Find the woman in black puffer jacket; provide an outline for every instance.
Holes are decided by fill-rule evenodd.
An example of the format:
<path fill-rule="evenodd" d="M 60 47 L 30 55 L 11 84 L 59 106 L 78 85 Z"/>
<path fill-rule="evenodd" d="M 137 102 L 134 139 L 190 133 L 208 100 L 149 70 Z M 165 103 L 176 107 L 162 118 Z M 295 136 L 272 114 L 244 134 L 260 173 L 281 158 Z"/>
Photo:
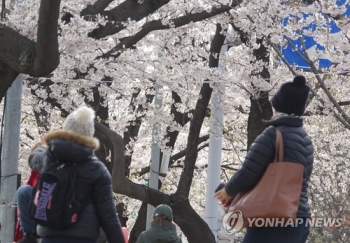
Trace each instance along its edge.
<path fill-rule="evenodd" d="M 63 130 L 51 131 L 44 136 L 39 143 L 34 146 L 29 158 L 29 164 L 32 169 L 40 173 L 44 171 L 47 166 L 57 161 L 75 164 L 76 168 L 77 178 L 75 183 L 76 195 L 80 201 L 88 200 L 89 202 L 81 214 L 78 222 L 69 228 L 61 230 L 53 230 L 40 225 L 37 226 L 37 234 L 43 238 L 43 243 L 56 243 L 60 242 L 71 243 L 95 243 L 99 237 L 100 227 L 102 227 L 110 243 L 124 243 L 124 238 L 119 220 L 116 213 L 112 190 L 111 177 L 105 165 L 97 159 L 93 152 L 99 147 L 99 141 L 92 137 L 94 133 L 94 111 L 90 108 L 82 106 L 68 116 L 63 126 Z"/>
<path fill-rule="evenodd" d="M 264 121 L 267 127 L 260 136 L 258 136 L 250 148 L 245 159 L 241 169 L 235 173 L 223 189 L 217 192 L 215 196 L 222 204 L 226 204 L 240 192 L 248 191 L 254 187 L 258 182 L 267 168 L 268 164 L 272 162 L 275 155 L 276 133 L 275 128 L 278 128 L 282 133 L 284 144 L 284 160 L 302 164 L 304 167 L 303 183 L 297 216 L 299 224 L 297 227 L 282 227 L 248 228 L 243 243 L 290 243 L 305 243 L 309 233 L 308 220 L 311 216 L 310 208 L 307 195 L 308 184 L 313 166 L 313 147 L 310 139 L 303 127 L 303 121 L 301 118 L 304 112 L 306 102 L 308 97 L 309 89 L 303 76 L 296 76 L 293 81 L 283 84 L 271 101 L 274 109 L 274 115 L 270 121 Z"/>

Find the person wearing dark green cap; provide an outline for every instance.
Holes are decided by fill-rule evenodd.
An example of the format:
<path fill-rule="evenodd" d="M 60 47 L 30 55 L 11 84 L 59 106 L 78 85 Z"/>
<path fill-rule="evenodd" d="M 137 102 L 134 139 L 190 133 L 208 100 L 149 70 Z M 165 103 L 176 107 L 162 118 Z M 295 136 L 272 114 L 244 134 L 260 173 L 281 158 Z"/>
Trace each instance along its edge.
<path fill-rule="evenodd" d="M 173 217 L 172 209 L 168 205 L 162 204 L 155 208 L 153 216 L 153 220 L 148 230 L 142 232 L 138 238 L 136 243 L 182 243 L 181 238 L 177 235 L 176 228 L 172 221 Z"/>

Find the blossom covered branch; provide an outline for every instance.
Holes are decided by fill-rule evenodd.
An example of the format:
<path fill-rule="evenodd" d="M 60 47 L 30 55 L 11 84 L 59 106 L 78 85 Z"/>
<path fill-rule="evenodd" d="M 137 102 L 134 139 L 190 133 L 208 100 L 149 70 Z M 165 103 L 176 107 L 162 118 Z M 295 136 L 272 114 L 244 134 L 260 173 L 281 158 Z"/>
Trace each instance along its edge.
<path fill-rule="evenodd" d="M 163 30 L 167 29 L 180 27 L 188 24 L 192 22 L 196 22 L 204 20 L 223 13 L 229 11 L 232 7 L 225 5 L 217 8 L 212 8 L 212 10 L 208 12 L 209 11 L 204 11 L 197 13 L 188 14 L 184 16 L 173 19 L 165 22 L 164 20 L 155 20 L 148 22 L 144 24 L 139 32 L 132 36 L 127 37 L 120 42 L 112 49 L 100 57 L 105 58 L 113 57 L 117 57 L 119 52 L 124 49 L 130 48 L 152 31 L 159 30 Z"/>

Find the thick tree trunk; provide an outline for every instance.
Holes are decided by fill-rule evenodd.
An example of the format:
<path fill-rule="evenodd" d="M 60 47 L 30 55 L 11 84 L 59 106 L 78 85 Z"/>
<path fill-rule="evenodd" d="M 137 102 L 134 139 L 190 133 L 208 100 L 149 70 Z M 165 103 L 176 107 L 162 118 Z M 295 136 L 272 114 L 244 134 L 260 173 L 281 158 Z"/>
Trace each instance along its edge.
<path fill-rule="evenodd" d="M 179 198 L 181 197 L 171 196 L 170 198 L 171 202 L 171 206 L 173 210 L 175 223 L 179 226 L 187 238 L 188 242 L 193 243 L 215 243 L 215 239 L 208 225 L 198 214 L 192 207 L 187 199 Z"/>
<path fill-rule="evenodd" d="M 0 61 L 0 102 L 1 102 L 6 93 L 7 89 L 11 86 L 12 83 L 16 78 L 18 76 L 18 72 L 17 72 L 12 69 L 6 64 Z"/>
<path fill-rule="evenodd" d="M 259 134 L 265 129 L 265 125 L 263 124 L 262 120 L 267 120 L 271 118 L 272 114 L 272 110 L 269 98 L 268 92 L 261 92 L 259 99 L 255 99 L 252 97 L 250 97 L 250 110 L 248 120 L 248 124 L 247 128 L 248 132 L 247 151 L 251 145 Z M 261 61 L 261 60 L 265 63 L 265 67 L 263 69 L 259 74 L 261 78 L 264 78 L 268 83 L 269 81 L 270 75 L 267 68 L 266 68 L 269 62 L 269 52 L 265 45 L 263 39 L 258 39 L 256 44 L 260 44 L 259 49 L 254 50 L 254 56 L 256 57 L 256 61 Z"/>
<path fill-rule="evenodd" d="M 266 120 L 270 119 L 272 115 L 272 111 L 270 102 L 268 98 L 269 97 L 264 97 L 257 100 L 250 97 L 250 108 L 248 120 L 248 134 L 247 151 L 258 135 L 260 135 L 265 128 L 265 126 L 262 121 L 262 120 Z M 267 96 L 267 92 L 263 95 Z"/>
<path fill-rule="evenodd" d="M 138 212 L 138 216 L 136 220 L 135 225 L 131 231 L 130 232 L 129 239 L 129 243 L 134 243 L 136 242 L 138 237 L 146 228 L 147 210 L 147 203 L 145 203 L 143 202 Z"/>
<path fill-rule="evenodd" d="M 27 73 L 25 74 L 31 73 L 33 68 L 36 55 L 36 46 L 34 42 L 23 36 L 14 30 L 8 27 L 0 25 L 0 60 L 8 65 L 12 69 L 19 73 Z"/>
<path fill-rule="evenodd" d="M 29 75 L 34 76 L 45 76 L 49 74 L 56 69 L 59 64 L 58 38 L 58 31 L 57 33 L 60 7 L 61 0 L 42 0 L 40 6 L 39 15 L 37 36 L 36 51 L 36 56 L 33 69 Z"/>
<path fill-rule="evenodd" d="M 99 117 L 104 125 L 109 126 L 105 121 L 107 121 L 109 117 L 108 112 L 108 106 L 101 106 L 101 103 L 104 103 L 105 99 L 104 97 L 101 97 L 98 89 L 100 85 L 97 85 L 91 89 L 93 93 L 93 101 L 90 101 L 86 98 L 84 99 L 85 103 L 89 105 L 94 109 L 96 113 L 96 117 Z M 111 174 L 112 170 L 112 165 L 111 161 L 107 161 L 107 156 L 108 158 L 111 150 L 111 149 L 109 144 L 107 138 L 97 131 L 95 131 L 95 135 L 94 136 L 98 138 L 100 142 L 100 148 L 96 151 L 95 152 L 96 156 L 105 164 L 110 172 Z"/>
<path fill-rule="evenodd" d="M 38 26 L 37 39 L 36 43 L 30 40 L 16 31 L 6 26 L 0 25 L 0 60 L 8 65 L 12 69 L 19 73 L 28 74 L 33 77 L 46 76 L 56 69 L 59 63 L 59 58 L 57 34 L 58 21 L 60 4 L 60 0 L 49 0 L 51 1 L 42 0 L 40 5 Z"/>
<path fill-rule="evenodd" d="M 27 74 L 34 77 L 45 77 L 55 70 L 59 64 L 58 40 L 57 37 L 58 21 L 60 6 L 60 0 L 42 0 L 40 5 L 38 26 L 37 39 L 37 44 L 9 27 L 0 24 L 0 71 L 9 74 L 9 76 L 1 77 L 0 82 L 10 77 L 12 72 Z M 8 81 L 0 84 L 0 100 L 3 98 L 9 86 Z M 8 71 L 4 71 L 5 67 L 7 67 Z M 18 75 L 12 75 L 15 77 Z M 13 78 L 12 83 L 15 78 Z"/>

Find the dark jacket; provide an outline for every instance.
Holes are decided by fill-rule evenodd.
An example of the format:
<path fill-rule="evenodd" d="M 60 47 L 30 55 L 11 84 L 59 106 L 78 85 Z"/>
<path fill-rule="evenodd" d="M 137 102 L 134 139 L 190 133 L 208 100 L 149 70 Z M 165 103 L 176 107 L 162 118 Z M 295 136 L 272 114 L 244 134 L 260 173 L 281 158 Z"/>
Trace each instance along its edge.
<path fill-rule="evenodd" d="M 304 170 L 303 183 L 299 206 L 297 213 L 297 217 L 303 218 L 307 218 L 311 216 L 310 207 L 308 201 L 307 192 L 309 179 L 312 172 L 314 158 L 312 142 L 302 126 L 303 126 L 303 120 L 299 118 L 289 117 L 283 117 L 265 122 L 268 127 L 264 130 L 262 134 L 258 136 L 250 148 L 243 163 L 242 168 L 238 170 L 226 185 L 225 188 L 229 195 L 235 197 L 238 193 L 250 190 L 258 183 L 269 163 L 273 161 L 275 153 L 276 134 L 275 127 L 277 127 L 282 133 L 284 144 L 284 161 L 299 163 L 304 165 Z"/>
<path fill-rule="evenodd" d="M 76 182 L 76 195 L 80 201 L 91 200 L 82 212 L 80 219 L 73 227 L 58 231 L 55 231 L 39 225 L 37 227 L 37 232 L 40 237 L 68 237 L 95 240 L 99 239 L 99 230 L 101 225 L 110 243 L 123 243 L 124 239 L 120 224 L 116 212 L 113 197 L 111 181 L 111 177 L 105 165 L 96 158 L 93 151 L 98 148 L 99 144 L 97 139 L 62 130 L 50 132 L 45 135 L 45 140 L 48 144 L 48 149 L 46 146 L 40 145 L 32 151 L 29 157 L 29 164 L 32 169 L 40 173 L 44 170 L 46 166 L 57 161 L 76 164 L 77 177 Z"/>
<path fill-rule="evenodd" d="M 161 226 L 159 221 L 152 221 L 149 229 L 141 233 L 139 237 L 138 238 L 136 243 L 182 243 L 182 242 L 181 238 L 177 235 L 175 226 L 172 222 L 165 220 L 163 220 Z"/>

